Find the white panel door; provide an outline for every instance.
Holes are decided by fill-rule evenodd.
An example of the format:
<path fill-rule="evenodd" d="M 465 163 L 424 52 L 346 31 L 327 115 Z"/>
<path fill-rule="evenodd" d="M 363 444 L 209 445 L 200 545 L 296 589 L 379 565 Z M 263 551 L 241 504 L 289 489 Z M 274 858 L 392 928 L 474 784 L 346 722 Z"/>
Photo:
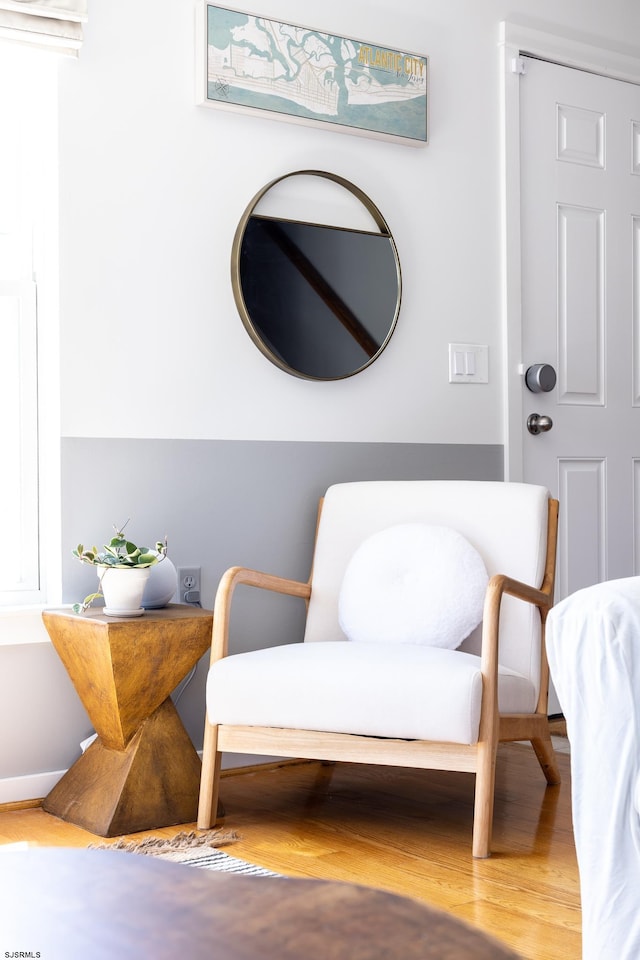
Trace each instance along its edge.
<path fill-rule="evenodd" d="M 558 599 L 592 583 L 640 573 L 640 86 L 530 58 L 524 58 L 525 71 L 520 80 L 521 154 L 522 340 L 524 370 L 536 363 L 551 363 L 558 377 L 552 392 L 531 393 L 523 382 L 525 421 L 533 412 L 552 419 L 553 426 L 545 432 L 524 434 L 524 480 L 546 485 L 561 501 L 557 591 Z"/>

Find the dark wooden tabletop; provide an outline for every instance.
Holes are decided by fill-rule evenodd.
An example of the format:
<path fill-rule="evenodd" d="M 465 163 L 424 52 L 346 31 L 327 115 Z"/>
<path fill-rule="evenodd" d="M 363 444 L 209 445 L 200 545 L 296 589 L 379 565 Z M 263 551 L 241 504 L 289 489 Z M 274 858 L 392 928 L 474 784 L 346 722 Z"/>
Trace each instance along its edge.
<path fill-rule="evenodd" d="M 515 960 L 516 954 L 451 917 L 414 900 L 350 884 L 325 881 L 236 876 L 163 861 L 153 857 L 113 851 L 46 848 L 0 852 L 0 956 L 39 956 L 44 960 L 183 960 L 339 960 Z"/>

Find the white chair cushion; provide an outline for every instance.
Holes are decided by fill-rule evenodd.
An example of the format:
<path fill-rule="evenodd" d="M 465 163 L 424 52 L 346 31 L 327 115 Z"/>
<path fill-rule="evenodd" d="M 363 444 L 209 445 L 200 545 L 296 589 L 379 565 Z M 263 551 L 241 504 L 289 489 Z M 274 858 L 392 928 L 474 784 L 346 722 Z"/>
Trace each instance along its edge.
<path fill-rule="evenodd" d="M 481 621 L 488 577 L 483 558 L 466 538 L 452 528 L 421 523 L 405 523 L 389 527 L 366 539 L 355 552 L 346 569 L 339 597 L 339 623 L 348 639 L 361 642 L 422 644 L 450 649 L 456 649 Z"/>
<path fill-rule="evenodd" d="M 313 562 L 313 580 L 304 637 L 306 643 L 345 639 L 338 618 L 338 598 L 347 566 L 354 553 L 366 538 L 392 525 L 415 522 L 451 527 L 468 539 L 481 554 L 489 575 L 503 574 L 539 587 L 544 574 L 549 493 L 545 488 L 528 484 L 484 481 L 368 481 L 333 485 L 325 492 Z M 541 656 L 540 647 L 541 623 L 538 608 L 507 595 L 501 604 L 500 627 L 500 663 L 529 678 L 539 690 Z M 480 645 L 474 642 L 477 630 L 463 644 L 463 651 L 478 654 Z"/>
<path fill-rule="evenodd" d="M 479 659 L 476 655 L 424 646 L 331 641 L 286 645 L 230 656 L 213 664 L 208 674 L 206 699 L 209 721 L 218 723 L 302 729 L 404 739 L 419 739 L 468 744 L 477 743 L 482 687 Z M 506 712 L 533 712 L 537 695 L 532 683 L 509 669 L 499 668 L 499 709 Z"/>

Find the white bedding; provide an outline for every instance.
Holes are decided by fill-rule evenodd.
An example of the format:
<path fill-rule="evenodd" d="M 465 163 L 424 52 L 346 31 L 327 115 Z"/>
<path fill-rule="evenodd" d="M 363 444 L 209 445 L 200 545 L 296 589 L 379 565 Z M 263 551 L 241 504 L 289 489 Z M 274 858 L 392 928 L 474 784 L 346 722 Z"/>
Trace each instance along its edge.
<path fill-rule="evenodd" d="M 547 623 L 547 648 L 552 677 L 567 723 L 571 754 L 573 822 L 581 884 L 583 939 L 583 960 L 639 960 L 640 948 L 640 577 L 607 582 L 575 592 L 551 610 Z"/>

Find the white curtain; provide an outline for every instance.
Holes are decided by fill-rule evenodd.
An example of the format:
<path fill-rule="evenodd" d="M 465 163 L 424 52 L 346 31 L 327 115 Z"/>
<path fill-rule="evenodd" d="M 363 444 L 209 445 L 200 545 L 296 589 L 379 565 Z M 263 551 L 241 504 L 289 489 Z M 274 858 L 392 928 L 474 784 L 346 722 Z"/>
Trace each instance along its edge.
<path fill-rule="evenodd" d="M 0 0 L 0 38 L 51 49 L 67 55 L 76 56 L 82 42 L 82 25 L 87 19 L 87 0 Z"/>

